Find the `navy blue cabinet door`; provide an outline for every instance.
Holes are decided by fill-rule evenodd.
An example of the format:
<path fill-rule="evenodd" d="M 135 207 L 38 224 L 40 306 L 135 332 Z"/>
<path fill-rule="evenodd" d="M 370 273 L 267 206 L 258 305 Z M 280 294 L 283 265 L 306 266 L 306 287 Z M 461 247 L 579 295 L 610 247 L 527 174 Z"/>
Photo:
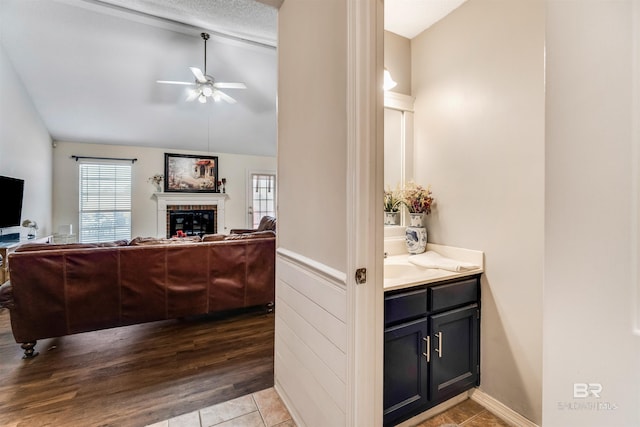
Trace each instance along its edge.
<path fill-rule="evenodd" d="M 390 422 L 399 418 L 426 404 L 428 397 L 428 367 L 426 357 L 422 354 L 427 351 L 425 338 L 427 334 L 427 317 L 418 319 L 385 329 L 384 361 L 384 424 L 388 426 Z"/>
<path fill-rule="evenodd" d="M 429 396 L 432 401 L 441 402 L 479 384 L 479 307 L 475 304 L 439 314 L 430 316 L 430 331 L 432 350 L 431 354 L 430 373 L 431 387 Z"/>

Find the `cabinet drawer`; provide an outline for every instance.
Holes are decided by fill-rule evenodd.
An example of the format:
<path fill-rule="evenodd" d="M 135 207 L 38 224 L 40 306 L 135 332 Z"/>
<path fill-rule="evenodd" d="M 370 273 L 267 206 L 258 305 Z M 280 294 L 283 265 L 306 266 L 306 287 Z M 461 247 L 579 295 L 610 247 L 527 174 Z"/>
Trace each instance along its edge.
<path fill-rule="evenodd" d="M 391 324 L 400 321 L 426 315 L 427 299 L 427 292 L 425 288 L 418 289 L 409 291 L 385 296 L 385 325 Z"/>
<path fill-rule="evenodd" d="M 478 281 L 476 277 L 468 279 L 446 284 L 435 286 L 428 288 L 429 296 L 429 311 L 438 311 L 444 309 L 461 305 L 466 303 L 478 301 Z"/>

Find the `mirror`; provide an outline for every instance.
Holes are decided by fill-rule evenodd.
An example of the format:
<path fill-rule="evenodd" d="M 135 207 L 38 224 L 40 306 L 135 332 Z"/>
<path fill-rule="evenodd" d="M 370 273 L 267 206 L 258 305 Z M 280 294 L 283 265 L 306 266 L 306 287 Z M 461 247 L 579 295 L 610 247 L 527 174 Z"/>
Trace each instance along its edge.
<path fill-rule="evenodd" d="M 401 188 L 404 183 L 413 178 L 414 167 L 413 162 L 413 108 L 414 98 L 409 96 L 391 92 L 385 92 L 384 101 L 384 189 L 392 189 Z M 399 225 L 404 225 L 407 219 L 401 216 Z"/>

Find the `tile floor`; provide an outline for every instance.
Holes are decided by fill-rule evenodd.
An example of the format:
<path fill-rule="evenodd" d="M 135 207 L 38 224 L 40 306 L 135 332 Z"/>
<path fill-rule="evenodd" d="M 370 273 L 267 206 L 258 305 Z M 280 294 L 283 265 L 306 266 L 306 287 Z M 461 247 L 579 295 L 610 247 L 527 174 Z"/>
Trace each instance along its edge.
<path fill-rule="evenodd" d="M 203 409 L 176 417 L 147 426 L 148 427 L 290 427 L 296 427 L 288 411 L 273 388 L 269 388 Z M 499 418 L 471 399 L 468 399 L 435 416 L 416 425 L 415 427 L 509 427 L 509 424 Z"/>
<path fill-rule="evenodd" d="M 499 418 L 487 410 L 480 404 L 470 399 L 468 399 L 447 410 L 419 424 L 414 427 L 509 427 L 509 424 Z"/>
<path fill-rule="evenodd" d="M 149 427 L 268 427 L 296 427 L 288 411 L 273 388 L 269 388 L 252 394 L 243 396 L 232 400 L 156 423 L 146 426 Z"/>

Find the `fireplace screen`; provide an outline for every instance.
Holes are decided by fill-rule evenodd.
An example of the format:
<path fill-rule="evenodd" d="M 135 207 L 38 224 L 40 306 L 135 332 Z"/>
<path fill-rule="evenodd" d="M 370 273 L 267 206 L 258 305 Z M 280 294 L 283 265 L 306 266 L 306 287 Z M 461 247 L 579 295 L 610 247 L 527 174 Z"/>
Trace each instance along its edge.
<path fill-rule="evenodd" d="M 169 233 L 168 237 L 176 236 L 177 232 L 181 231 L 188 236 L 201 236 L 205 234 L 214 234 L 216 231 L 216 226 L 215 210 L 175 210 L 170 212 L 169 213 Z"/>

